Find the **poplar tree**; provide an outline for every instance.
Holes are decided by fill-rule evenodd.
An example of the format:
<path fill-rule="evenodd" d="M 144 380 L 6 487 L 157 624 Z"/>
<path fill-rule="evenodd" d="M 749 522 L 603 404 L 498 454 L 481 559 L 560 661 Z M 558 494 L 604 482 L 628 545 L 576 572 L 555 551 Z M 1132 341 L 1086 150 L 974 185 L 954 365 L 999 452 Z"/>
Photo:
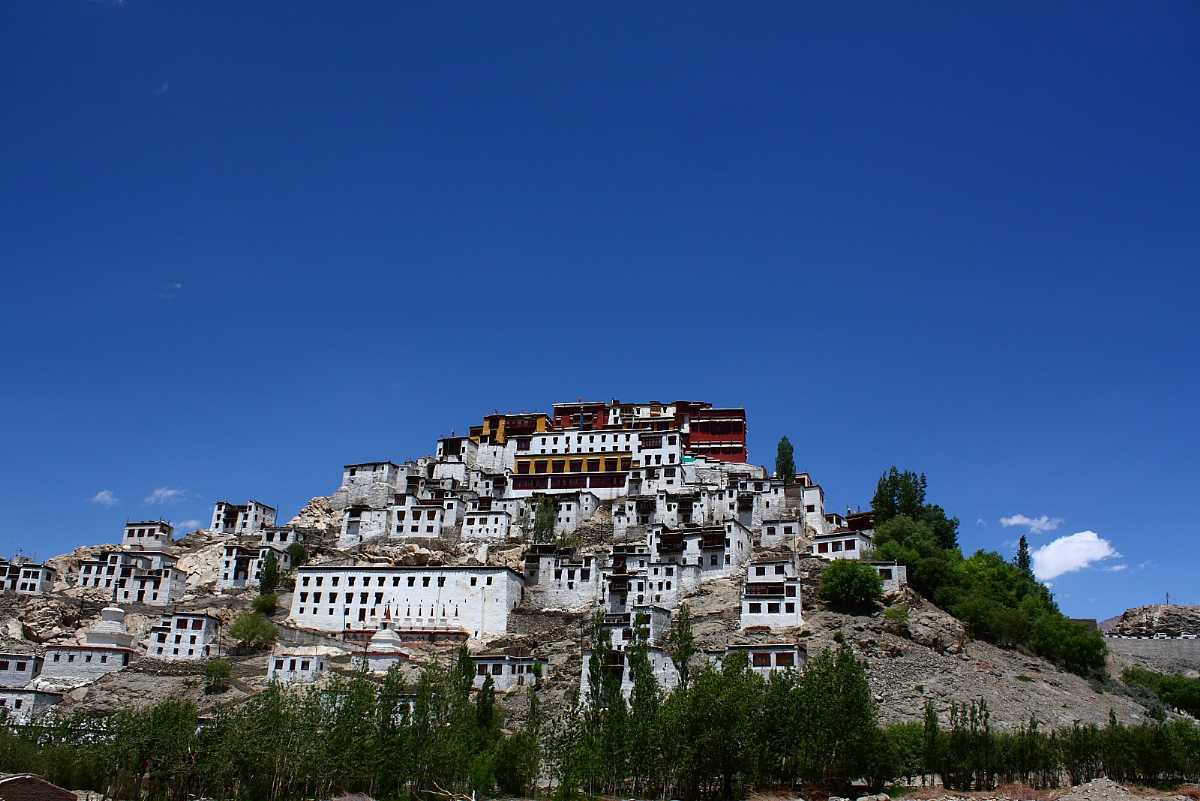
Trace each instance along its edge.
<path fill-rule="evenodd" d="M 794 483 L 796 472 L 793 447 L 787 436 L 783 436 L 779 441 L 777 448 L 775 477 L 783 480 L 786 486 Z"/>
<path fill-rule="evenodd" d="M 1031 556 L 1026 535 L 1021 535 L 1019 542 L 1018 550 L 1015 561 L 1016 566 L 1025 574 L 1032 578 L 1033 576 Z"/>
<path fill-rule="evenodd" d="M 688 685 L 689 673 L 689 663 L 696 650 L 690 617 L 690 611 L 687 604 L 681 604 L 677 613 L 673 618 L 667 640 L 668 652 L 679 675 L 679 683 L 682 688 L 686 689 Z"/>

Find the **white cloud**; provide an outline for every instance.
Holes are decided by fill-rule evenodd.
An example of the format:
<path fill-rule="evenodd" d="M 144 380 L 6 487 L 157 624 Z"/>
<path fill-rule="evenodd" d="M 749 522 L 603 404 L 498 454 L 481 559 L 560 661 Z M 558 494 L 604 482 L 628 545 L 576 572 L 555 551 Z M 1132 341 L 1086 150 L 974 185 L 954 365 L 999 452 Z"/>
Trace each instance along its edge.
<path fill-rule="evenodd" d="M 97 492 L 90 500 L 91 503 L 109 507 L 118 503 L 118 499 L 111 490 L 104 489 Z"/>
<path fill-rule="evenodd" d="M 1060 537 L 1035 550 L 1032 554 L 1034 575 L 1039 579 L 1045 581 L 1061 575 L 1083 569 L 1103 560 L 1121 556 L 1108 541 L 1102 538 L 1095 532 L 1088 530 Z"/>
<path fill-rule="evenodd" d="M 164 504 L 174 502 L 182 499 L 187 496 L 186 490 L 168 487 L 158 487 L 153 490 L 151 494 L 144 498 L 144 503 L 152 505 L 157 504 Z"/>
<path fill-rule="evenodd" d="M 195 519 L 188 519 L 177 524 L 176 529 L 181 532 L 189 532 L 201 529 L 203 525 L 202 521 Z"/>
<path fill-rule="evenodd" d="M 1108 572 L 1120 572 L 1129 568 L 1128 564 L 1122 563 L 1105 568 Z"/>
<path fill-rule="evenodd" d="M 1063 518 L 1054 518 L 1044 515 L 1035 518 L 1022 514 L 1016 514 L 1011 516 L 1001 517 L 999 521 L 1003 527 L 1025 527 L 1032 533 L 1038 534 L 1058 529 L 1063 522 Z"/>
<path fill-rule="evenodd" d="M 152 92 L 156 96 L 161 96 L 166 94 L 169 90 L 169 82 L 165 81 L 162 81 L 157 89 Z M 176 284 L 176 289 L 181 288 L 181 284 Z"/>
<path fill-rule="evenodd" d="M 982 518 L 977 518 L 976 523 L 976 527 L 986 527 L 987 525 L 986 521 Z"/>

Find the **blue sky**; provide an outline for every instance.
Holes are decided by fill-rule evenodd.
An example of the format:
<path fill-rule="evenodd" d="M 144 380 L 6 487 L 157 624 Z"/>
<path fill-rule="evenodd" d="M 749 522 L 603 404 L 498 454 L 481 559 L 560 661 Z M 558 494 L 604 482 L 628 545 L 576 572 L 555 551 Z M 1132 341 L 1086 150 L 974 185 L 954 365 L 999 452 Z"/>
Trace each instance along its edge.
<path fill-rule="evenodd" d="M 1051 546 L 1042 557 L 1055 591 L 1069 614 L 1103 617 L 1165 596 L 1196 603 L 1198 285 L 1200 13 L 1192 3 L 1010 4 L 987 13 L 949 4 L 625 6 L 577 11 L 562 5 L 410 7 L 397 3 L 196 3 L 20 0 L 1 6 L 0 257 L 6 269 L 0 319 L 5 349 L 0 549 L 48 556 L 79 544 L 113 541 L 126 517 L 207 520 L 214 498 L 262 498 L 291 516 L 307 498 L 333 490 L 345 461 L 415 457 L 492 409 L 546 409 L 554 399 L 698 397 L 749 409 L 751 458 L 770 464 L 781 433 L 825 488 L 830 509 L 867 503 L 879 473 L 892 463 L 928 472 L 932 497 L 961 518 L 963 547 L 1004 549 L 1030 526 L 1033 547 Z"/>

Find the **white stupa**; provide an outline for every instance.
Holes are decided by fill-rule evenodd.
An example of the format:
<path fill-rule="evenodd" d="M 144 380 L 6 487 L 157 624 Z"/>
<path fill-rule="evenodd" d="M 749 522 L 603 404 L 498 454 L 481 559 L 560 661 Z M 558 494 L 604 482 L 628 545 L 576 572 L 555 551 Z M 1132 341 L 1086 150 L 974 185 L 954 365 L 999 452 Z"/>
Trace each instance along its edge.
<path fill-rule="evenodd" d="M 85 633 L 85 641 L 87 645 L 127 648 L 132 645 L 133 637 L 127 630 L 124 620 L 125 614 L 124 610 L 116 606 L 109 606 L 102 609 L 100 615 L 100 620 Z"/>

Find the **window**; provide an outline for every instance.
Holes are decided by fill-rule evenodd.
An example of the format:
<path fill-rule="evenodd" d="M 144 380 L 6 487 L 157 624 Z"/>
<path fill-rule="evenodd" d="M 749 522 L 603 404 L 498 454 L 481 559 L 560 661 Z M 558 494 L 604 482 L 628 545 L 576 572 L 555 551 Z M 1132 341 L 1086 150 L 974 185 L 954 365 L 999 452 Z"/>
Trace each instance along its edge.
<path fill-rule="evenodd" d="M 795 603 L 785 603 L 785 613 L 791 614 L 795 612 Z"/>
<path fill-rule="evenodd" d="M 845 540 L 844 543 L 844 551 L 852 551 L 856 550 L 856 540 Z"/>
<path fill-rule="evenodd" d="M 754 652 L 751 657 L 751 663 L 753 667 L 771 667 L 771 654 L 768 652 Z"/>
<path fill-rule="evenodd" d="M 793 667 L 795 663 L 795 654 L 791 652 L 781 652 L 776 654 L 775 659 L 775 665 L 778 667 Z"/>
<path fill-rule="evenodd" d="M 748 610 L 750 614 L 761 614 L 761 603 L 753 602 L 748 605 Z"/>
<path fill-rule="evenodd" d="M 756 566 L 755 571 L 755 576 L 765 576 L 766 572 L 766 566 Z"/>
<path fill-rule="evenodd" d="M 772 614 L 779 614 L 780 610 L 780 603 L 768 603 L 767 613 Z"/>

